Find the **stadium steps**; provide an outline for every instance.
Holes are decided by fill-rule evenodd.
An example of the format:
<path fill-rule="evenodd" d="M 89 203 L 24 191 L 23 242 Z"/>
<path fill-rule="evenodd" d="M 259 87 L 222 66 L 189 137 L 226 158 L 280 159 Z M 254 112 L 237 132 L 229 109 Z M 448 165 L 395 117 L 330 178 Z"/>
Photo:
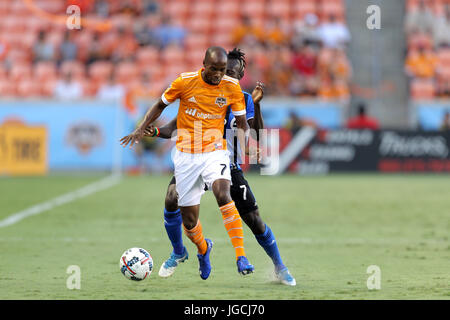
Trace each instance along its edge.
<path fill-rule="evenodd" d="M 346 0 L 347 24 L 352 35 L 352 40 L 349 47 L 348 53 L 353 69 L 353 85 L 357 88 L 364 88 L 352 97 L 351 105 L 355 107 L 358 102 L 363 101 L 367 102 L 369 113 L 379 119 L 383 128 L 396 127 L 405 128 L 409 126 L 408 99 L 407 80 L 403 70 L 406 45 L 403 24 L 404 10 L 404 1 L 382 1 L 360 0 Z M 369 16 L 366 12 L 368 5 L 377 4 L 381 10 L 381 28 L 377 30 L 368 30 L 366 22 Z M 355 109 L 348 110 L 353 113 Z M 363 90 L 368 88 L 372 90 Z"/>

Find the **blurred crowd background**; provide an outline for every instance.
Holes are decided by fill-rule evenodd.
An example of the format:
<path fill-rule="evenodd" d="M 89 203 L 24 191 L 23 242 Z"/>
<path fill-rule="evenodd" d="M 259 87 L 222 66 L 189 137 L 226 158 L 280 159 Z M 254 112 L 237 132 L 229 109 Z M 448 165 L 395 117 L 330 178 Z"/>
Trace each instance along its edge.
<path fill-rule="evenodd" d="M 270 0 L 224 1 L 202 0 L 46 0 L 20 1 L 0 1 L 0 96 L 5 97 L 55 97 L 61 99 L 74 99 L 82 97 L 105 99 L 120 97 L 131 90 L 137 95 L 156 97 L 181 72 L 199 70 L 206 47 L 219 44 L 229 50 L 236 46 L 245 51 L 247 59 L 247 73 L 241 83 L 244 90 L 251 90 L 257 80 L 266 83 L 267 95 L 317 97 L 348 101 L 350 93 L 349 85 L 352 74 L 352 69 L 346 54 L 346 49 L 351 37 L 345 21 L 344 0 Z M 56 16 L 67 16 L 66 9 L 71 5 L 77 5 L 81 10 L 81 17 L 90 22 L 95 21 L 79 30 L 68 30 L 65 23 L 56 23 Z"/>
<path fill-rule="evenodd" d="M 450 98 L 450 1 L 436 0 L 407 0 L 405 20 L 405 30 L 407 38 L 407 55 L 405 61 L 405 71 L 410 81 L 411 98 L 416 99 Z"/>
<path fill-rule="evenodd" d="M 33 142 L 34 133 L 25 133 L 26 129 L 1 133 L 1 129 L 12 123 L 46 127 L 41 139 L 42 155 L 38 163 L 47 164 L 51 170 L 112 168 L 122 161 L 125 167 L 145 167 L 149 162 L 154 173 L 170 170 L 170 142 L 150 138 L 135 150 L 134 156 L 118 150 L 116 136 L 133 130 L 152 101 L 159 96 L 180 73 L 200 70 L 207 47 L 217 45 L 229 50 L 238 47 L 246 53 L 246 72 L 240 84 L 245 91 L 251 92 L 258 80 L 266 84 L 262 111 L 266 127 L 279 129 L 282 148 L 306 125 L 321 130 L 356 129 L 385 130 L 450 131 L 450 0 L 409 0 L 374 3 L 380 10 L 380 29 L 371 29 L 368 23 L 372 1 L 367 0 L 40 0 L 0 0 L 0 134 L 7 138 L 10 149 L 0 145 L 0 174 L 18 167 L 14 152 L 16 137 L 26 135 L 25 152 Z M 177 107 L 165 109 L 160 125 L 176 116 Z M 335 156 L 335 148 L 324 155 Z M 450 171 L 450 162 L 444 164 Z M 1 163 L 8 158 L 8 164 Z"/>

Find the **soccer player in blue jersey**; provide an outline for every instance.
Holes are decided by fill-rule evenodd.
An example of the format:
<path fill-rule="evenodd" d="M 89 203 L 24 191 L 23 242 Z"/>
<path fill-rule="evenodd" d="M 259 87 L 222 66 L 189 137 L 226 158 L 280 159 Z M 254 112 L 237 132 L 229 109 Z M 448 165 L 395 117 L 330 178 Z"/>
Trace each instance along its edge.
<path fill-rule="evenodd" d="M 260 215 L 256 201 L 251 189 L 240 167 L 242 160 L 240 147 L 237 141 L 237 137 L 234 131 L 236 127 L 233 113 L 228 110 L 225 119 L 225 132 L 227 143 L 227 148 L 230 152 L 231 175 L 232 179 L 231 196 L 235 203 L 241 217 L 253 233 L 257 241 L 273 261 L 275 268 L 275 275 L 280 282 L 286 285 L 295 286 L 296 282 L 283 262 L 272 230 L 265 224 Z M 175 176 L 169 184 L 165 199 L 164 220 L 165 228 L 172 245 L 173 251 L 170 256 L 162 265 L 159 271 L 160 277 L 168 277 L 172 275 L 179 263 L 188 259 L 188 253 L 182 239 L 182 218 L 178 207 Z M 258 83 L 252 94 L 244 92 L 246 107 L 246 115 L 249 126 L 257 133 L 259 129 L 263 129 L 263 121 L 259 103 L 263 97 L 263 85 Z M 236 48 L 228 53 L 228 58 L 226 74 L 239 80 L 244 76 L 245 60 L 243 52 Z M 172 138 L 172 134 L 176 129 L 176 118 L 160 129 L 152 126 L 147 128 L 147 135 L 168 139 Z M 259 139 L 258 133 L 255 138 Z"/>

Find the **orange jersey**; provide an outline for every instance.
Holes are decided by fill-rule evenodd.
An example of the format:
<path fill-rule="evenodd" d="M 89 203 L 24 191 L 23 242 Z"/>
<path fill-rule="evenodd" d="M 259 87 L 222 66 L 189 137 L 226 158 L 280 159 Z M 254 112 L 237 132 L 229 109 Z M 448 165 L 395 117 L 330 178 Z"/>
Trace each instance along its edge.
<path fill-rule="evenodd" d="M 226 141 L 224 141 L 224 121 L 228 106 L 231 106 L 231 110 L 235 116 L 245 115 L 246 113 L 244 96 L 240 87 L 238 80 L 225 75 L 222 79 L 219 85 L 211 85 L 206 83 L 201 77 L 202 68 L 197 72 L 192 72 L 182 73 L 166 90 L 160 99 L 167 105 L 180 98 L 180 103 L 177 118 L 177 140 L 176 145 L 178 150 L 189 153 L 200 153 L 226 149 Z"/>

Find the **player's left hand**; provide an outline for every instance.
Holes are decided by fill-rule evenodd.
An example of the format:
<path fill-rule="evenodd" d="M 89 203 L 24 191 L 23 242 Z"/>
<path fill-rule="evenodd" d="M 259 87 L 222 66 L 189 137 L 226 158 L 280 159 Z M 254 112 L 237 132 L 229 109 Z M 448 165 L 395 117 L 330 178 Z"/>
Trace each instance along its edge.
<path fill-rule="evenodd" d="M 145 130 L 143 130 L 139 128 L 137 128 L 134 132 L 120 139 L 120 142 L 123 147 L 126 147 L 129 143 L 129 146 L 131 149 L 135 142 L 137 144 L 145 135 Z"/>
<path fill-rule="evenodd" d="M 254 103 L 258 103 L 262 100 L 264 93 L 264 85 L 262 82 L 258 81 L 256 86 L 254 90 L 252 92 L 252 98 L 254 102 Z"/>
<path fill-rule="evenodd" d="M 153 137 L 155 133 L 155 127 L 154 125 L 150 125 L 144 129 L 144 135 L 149 137 Z"/>

